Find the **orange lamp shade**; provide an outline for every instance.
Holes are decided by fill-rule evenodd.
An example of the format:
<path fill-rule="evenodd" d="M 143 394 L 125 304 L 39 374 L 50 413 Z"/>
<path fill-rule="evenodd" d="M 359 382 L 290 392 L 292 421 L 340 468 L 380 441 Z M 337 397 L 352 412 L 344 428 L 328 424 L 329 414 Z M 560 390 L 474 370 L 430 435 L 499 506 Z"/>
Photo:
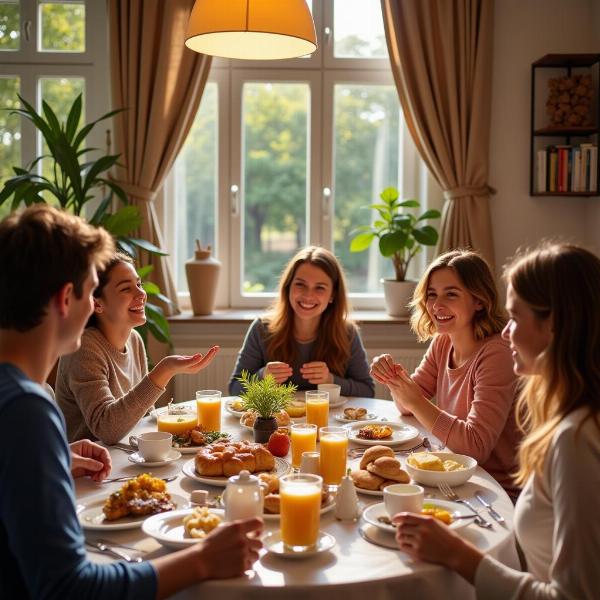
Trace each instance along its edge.
<path fill-rule="evenodd" d="M 305 0 L 196 0 L 189 19 L 185 43 L 188 48 L 203 54 L 228 58 L 255 60 L 286 59 L 303 56 L 314 52 L 317 47 L 314 23 Z"/>

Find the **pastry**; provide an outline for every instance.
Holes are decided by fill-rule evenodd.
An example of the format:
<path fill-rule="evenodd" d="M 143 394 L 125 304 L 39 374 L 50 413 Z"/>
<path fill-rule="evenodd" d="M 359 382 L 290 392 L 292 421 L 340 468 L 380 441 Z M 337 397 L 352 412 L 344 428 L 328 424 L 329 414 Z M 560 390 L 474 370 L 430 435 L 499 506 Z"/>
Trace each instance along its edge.
<path fill-rule="evenodd" d="M 240 419 L 241 424 L 249 427 L 253 427 L 255 422 L 258 415 L 255 411 L 250 410 L 243 413 Z M 284 410 L 278 412 L 274 415 L 276 419 L 278 427 L 283 427 L 288 426 L 291 422 L 290 415 Z"/>
<path fill-rule="evenodd" d="M 387 456 L 382 456 L 371 463 L 367 465 L 367 470 L 372 473 L 387 480 L 391 480 L 400 483 L 408 483 L 410 480 L 408 473 L 402 469 L 399 461 L 395 458 Z"/>
<path fill-rule="evenodd" d="M 214 477 L 235 475 L 245 469 L 252 473 L 259 471 L 270 471 L 274 469 L 275 463 L 273 455 L 260 444 L 245 442 L 234 442 L 228 443 L 216 442 L 200 449 L 195 458 L 195 468 L 197 473 L 203 476 L 214 476 Z"/>
<path fill-rule="evenodd" d="M 361 428 L 356 436 L 363 439 L 375 440 L 380 439 L 385 439 L 391 437 L 393 432 L 391 427 L 387 425 L 377 425 L 373 424 L 371 425 L 367 425 Z"/>
<path fill-rule="evenodd" d="M 407 463 L 416 468 L 432 471 L 445 471 L 444 466 L 440 458 L 433 454 L 426 452 L 412 453 L 407 459 Z"/>
<path fill-rule="evenodd" d="M 352 420 L 359 420 L 367 415 L 367 410 L 361 406 L 357 408 L 348 408 L 344 409 L 344 415 L 347 419 Z"/>
<path fill-rule="evenodd" d="M 377 445 L 371 447 L 367 449 L 361 459 L 359 466 L 360 469 L 366 469 L 367 465 L 377 459 L 377 458 L 385 456 L 394 457 L 394 452 L 390 447 Z"/>
<path fill-rule="evenodd" d="M 195 507 L 192 513 L 183 518 L 185 537 L 188 537 L 198 539 L 202 539 L 206 537 L 208 533 L 218 526 L 221 522 L 222 518 L 218 515 L 209 511 L 208 507 Z"/>
<path fill-rule="evenodd" d="M 378 490 L 380 485 L 386 480 L 364 469 L 356 470 L 351 472 L 351 476 L 356 486 L 363 489 L 370 490 Z"/>
<path fill-rule="evenodd" d="M 264 501 L 264 512 L 268 514 L 280 514 L 280 498 L 279 494 L 274 494 L 272 493 L 265 496 Z"/>
<path fill-rule="evenodd" d="M 306 412 L 306 407 L 305 402 L 299 401 L 292 401 L 286 408 L 285 410 L 291 418 L 296 418 L 305 416 Z"/>

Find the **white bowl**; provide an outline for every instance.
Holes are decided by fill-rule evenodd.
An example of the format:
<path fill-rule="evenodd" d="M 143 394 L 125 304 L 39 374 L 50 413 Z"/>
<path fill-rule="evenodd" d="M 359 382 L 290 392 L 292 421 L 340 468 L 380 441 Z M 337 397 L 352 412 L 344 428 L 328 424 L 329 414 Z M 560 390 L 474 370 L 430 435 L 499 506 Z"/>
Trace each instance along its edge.
<path fill-rule="evenodd" d="M 477 466 L 477 461 L 471 457 L 459 454 L 444 452 L 432 452 L 431 454 L 439 457 L 442 461 L 449 460 L 453 460 L 465 466 L 465 468 L 457 471 L 434 471 L 417 468 L 406 462 L 406 470 L 414 481 L 427 486 L 434 487 L 441 483 L 446 483 L 452 487 L 462 485 L 468 481 L 475 471 Z"/>

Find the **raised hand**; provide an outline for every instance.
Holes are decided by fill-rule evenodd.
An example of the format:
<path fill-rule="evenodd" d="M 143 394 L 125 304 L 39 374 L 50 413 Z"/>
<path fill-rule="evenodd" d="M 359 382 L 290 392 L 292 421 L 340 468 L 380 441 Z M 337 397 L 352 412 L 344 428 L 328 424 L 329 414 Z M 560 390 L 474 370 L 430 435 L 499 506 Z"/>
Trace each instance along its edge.
<path fill-rule="evenodd" d="M 100 481 L 106 478 L 110 473 L 112 465 L 110 454 L 106 448 L 98 444 L 87 439 L 83 439 L 70 444 L 71 454 L 71 474 L 75 478 L 88 475 L 95 481 Z"/>
<path fill-rule="evenodd" d="M 326 363 L 321 361 L 315 361 L 303 364 L 300 370 L 302 377 L 312 384 L 333 383 L 333 376 L 330 372 Z"/>
<path fill-rule="evenodd" d="M 205 354 L 197 353 L 191 356 L 172 355 L 162 358 L 150 373 L 150 377 L 155 384 L 160 387 L 165 387 L 172 377 L 177 374 L 194 374 L 207 367 L 212 361 L 221 348 L 218 346 L 212 346 Z"/>
<path fill-rule="evenodd" d="M 281 384 L 291 377 L 293 373 L 293 370 L 288 363 L 274 361 L 272 362 L 268 362 L 265 367 L 263 373 L 263 377 L 270 375 L 275 379 L 276 383 Z"/>

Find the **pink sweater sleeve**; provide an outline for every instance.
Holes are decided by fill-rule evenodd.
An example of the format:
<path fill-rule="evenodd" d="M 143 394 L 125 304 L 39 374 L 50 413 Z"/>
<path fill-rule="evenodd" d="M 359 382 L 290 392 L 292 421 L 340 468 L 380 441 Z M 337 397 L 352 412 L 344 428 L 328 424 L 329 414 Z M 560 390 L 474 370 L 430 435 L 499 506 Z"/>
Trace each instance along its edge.
<path fill-rule="evenodd" d="M 436 421 L 432 430 L 433 434 L 455 452 L 472 456 L 481 464 L 487 461 L 506 425 L 514 405 L 516 386 L 516 377 L 513 371 L 513 362 L 508 345 L 499 339 L 486 344 L 474 362 L 472 375 L 461 386 L 459 396 L 453 400 L 456 415 L 442 410 Z M 438 406 L 442 408 L 448 405 L 449 399 L 443 398 L 444 386 L 438 386 Z"/>

